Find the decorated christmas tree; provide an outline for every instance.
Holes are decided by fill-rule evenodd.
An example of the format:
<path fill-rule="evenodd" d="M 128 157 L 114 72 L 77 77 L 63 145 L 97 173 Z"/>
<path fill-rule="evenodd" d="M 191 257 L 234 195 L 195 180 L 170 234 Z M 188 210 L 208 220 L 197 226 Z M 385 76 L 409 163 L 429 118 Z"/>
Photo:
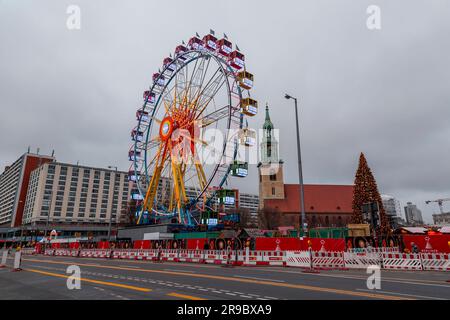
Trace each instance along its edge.
<path fill-rule="evenodd" d="M 352 207 L 353 209 L 352 223 L 363 223 L 363 219 L 362 208 L 364 204 L 372 203 L 376 203 L 378 204 L 381 226 L 379 232 L 384 235 L 388 234 L 389 228 L 386 215 L 378 189 L 376 181 L 368 165 L 365 157 L 362 152 L 360 155 L 358 169 L 356 173 L 354 184 L 353 201 Z"/>

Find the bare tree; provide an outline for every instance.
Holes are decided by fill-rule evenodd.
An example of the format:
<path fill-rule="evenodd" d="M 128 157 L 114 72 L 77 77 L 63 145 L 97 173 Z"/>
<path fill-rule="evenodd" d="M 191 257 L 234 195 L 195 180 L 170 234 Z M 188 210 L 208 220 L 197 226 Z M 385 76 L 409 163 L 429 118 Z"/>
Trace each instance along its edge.
<path fill-rule="evenodd" d="M 277 227 L 281 225 L 282 218 L 282 214 L 280 212 L 272 210 L 266 209 L 264 209 L 259 211 L 259 227 L 262 229 L 272 230 L 277 228 Z"/>
<path fill-rule="evenodd" d="M 130 200 L 128 203 L 126 208 L 122 208 L 121 213 L 121 224 L 127 225 L 131 225 L 136 224 L 137 220 L 136 218 L 137 204 L 136 200 Z"/>
<path fill-rule="evenodd" d="M 235 212 L 239 213 L 240 217 L 240 221 L 239 226 L 242 228 L 255 228 L 257 227 L 257 223 L 252 218 L 252 216 L 248 208 L 240 208 Z"/>

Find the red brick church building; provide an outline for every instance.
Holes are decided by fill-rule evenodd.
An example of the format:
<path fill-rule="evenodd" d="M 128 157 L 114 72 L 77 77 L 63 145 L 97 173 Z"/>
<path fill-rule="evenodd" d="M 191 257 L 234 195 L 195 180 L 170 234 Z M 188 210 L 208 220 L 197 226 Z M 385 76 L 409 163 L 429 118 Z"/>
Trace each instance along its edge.
<path fill-rule="evenodd" d="M 261 161 L 258 165 L 259 173 L 260 225 L 261 228 L 267 228 L 274 229 L 280 227 L 291 227 L 298 228 L 301 221 L 300 198 L 300 189 L 298 184 L 284 184 L 283 171 L 283 161 L 278 159 L 278 143 L 275 138 L 273 132 L 273 125 L 270 119 L 268 107 L 266 105 L 266 119 L 263 128 L 263 137 L 261 145 Z M 308 224 L 308 228 L 323 227 L 342 227 L 350 223 L 352 212 L 353 185 L 339 185 L 305 184 L 304 187 L 306 220 Z"/>

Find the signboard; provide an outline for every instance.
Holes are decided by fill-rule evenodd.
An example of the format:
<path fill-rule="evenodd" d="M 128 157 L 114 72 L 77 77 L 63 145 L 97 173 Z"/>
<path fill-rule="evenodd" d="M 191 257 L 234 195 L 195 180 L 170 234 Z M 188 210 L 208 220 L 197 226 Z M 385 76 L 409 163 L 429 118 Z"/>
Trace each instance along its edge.
<path fill-rule="evenodd" d="M 217 225 L 218 223 L 218 219 L 212 218 L 208 219 L 207 220 L 207 224 L 210 225 Z"/>

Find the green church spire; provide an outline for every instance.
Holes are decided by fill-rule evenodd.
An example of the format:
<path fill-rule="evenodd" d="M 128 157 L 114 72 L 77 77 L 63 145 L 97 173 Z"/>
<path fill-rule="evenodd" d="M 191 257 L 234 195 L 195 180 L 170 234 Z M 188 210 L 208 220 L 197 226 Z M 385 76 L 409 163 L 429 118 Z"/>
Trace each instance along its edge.
<path fill-rule="evenodd" d="M 263 127 L 263 136 L 261 144 L 261 163 L 276 163 L 279 161 L 278 156 L 278 143 L 274 137 L 273 130 L 274 130 L 274 126 L 270 118 L 268 104 L 266 104 L 266 112 L 265 121 Z"/>
<path fill-rule="evenodd" d="M 272 130 L 274 127 L 272 122 L 271 121 L 269 113 L 269 108 L 267 102 L 266 104 L 266 110 L 265 121 L 263 127 L 264 130 Z"/>

